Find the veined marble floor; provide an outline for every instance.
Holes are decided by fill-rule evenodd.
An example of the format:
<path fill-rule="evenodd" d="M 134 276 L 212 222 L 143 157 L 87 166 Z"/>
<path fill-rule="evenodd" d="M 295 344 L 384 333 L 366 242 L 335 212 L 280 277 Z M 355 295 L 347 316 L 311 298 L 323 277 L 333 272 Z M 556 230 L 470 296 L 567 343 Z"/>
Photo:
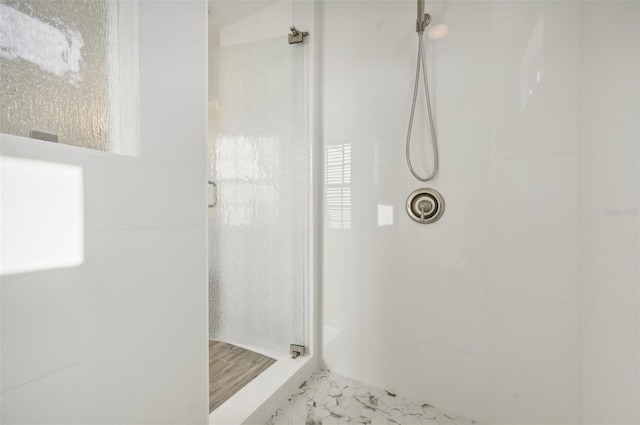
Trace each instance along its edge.
<path fill-rule="evenodd" d="M 435 407 L 427 404 L 418 404 L 397 396 L 387 391 L 361 383 L 325 370 L 321 370 L 313 374 L 300 388 L 299 392 L 291 396 L 288 403 L 275 412 L 266 425 L 345 425 L 349 424 L 396 425 L 466 425 L 477 424 L 476 421 L 458 416 L 449 412 L 442 412 Z"/>

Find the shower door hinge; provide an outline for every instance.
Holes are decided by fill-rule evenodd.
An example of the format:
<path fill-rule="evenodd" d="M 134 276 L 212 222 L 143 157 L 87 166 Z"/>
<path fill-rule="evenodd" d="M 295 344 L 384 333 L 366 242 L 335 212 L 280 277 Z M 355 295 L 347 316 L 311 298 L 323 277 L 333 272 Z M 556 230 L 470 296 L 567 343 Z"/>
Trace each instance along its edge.
<path fill-rule="evenodd" d="M 292 358 L 295 359 L 300 356 L 303 356 L 305 353 L 305 347 L 302 345 L 291 344 L 290 347 L 290 353 Z"/>
<path fill-rule="evenodd" d="M 297 30 L 294 25 L 290 27 L 291 34 L 288 35 L 288 43 L 291 44 L 301 43 L 304 41 L 304 37 L 308 36 L 310 32 L 301 31 Z"/>

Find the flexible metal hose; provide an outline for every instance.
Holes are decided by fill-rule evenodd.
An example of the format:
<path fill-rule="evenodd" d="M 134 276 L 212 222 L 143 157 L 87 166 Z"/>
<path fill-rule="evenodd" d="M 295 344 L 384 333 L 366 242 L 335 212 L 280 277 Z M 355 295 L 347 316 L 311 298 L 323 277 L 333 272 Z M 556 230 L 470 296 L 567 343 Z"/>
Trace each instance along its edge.
<path fill-rule="evenodd" d="M 418 37 L 419 41 L 416 74 L 412 105 L 406 141 L 406 159 L 408 167 L 413 176 L 420 181 L 425 182 L 432 180 L 437 175 L 439 163 L 438 153 L 437 138 L 434 124 L 430 98 L 427 74 L 426 62 L 424 50 L 423 32 L 419 32 Z M 412 165 L 410 152 L 411 136 L 412 129 L 417 97 L 420 73 L 421 66 L 423 70 L 423 76 L 429 123 L 432 140 L 434 159 L 432 173 L 426 177 L 421 177 L 414 169 Z"/>

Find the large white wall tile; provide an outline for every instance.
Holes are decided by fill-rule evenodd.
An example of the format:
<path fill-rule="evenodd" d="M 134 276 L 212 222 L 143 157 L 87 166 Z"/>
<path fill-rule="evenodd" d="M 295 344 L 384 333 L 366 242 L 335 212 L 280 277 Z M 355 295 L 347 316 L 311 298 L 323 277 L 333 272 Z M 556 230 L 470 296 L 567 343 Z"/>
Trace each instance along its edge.
<path fill-rule="evenodd" d="M 8 391 L 25 383 L 39 379 L 51 373 L 95 357 L 98 348 L 96 326 L 97 322 L 96 311 L 97 304 L 95 280 L 84 278 L 94 267 L 82 265 L 81 269 L 69 268 L 37 273 L 41 279 L 34 279 L 34 275 L 29 273 L 2 279 L 2 332 L 3 350 L 2 391 Z"/>
<path fill-rule="evenodd" d="M 175 362 L 193 342 L 202 338 L 201 332 L 206 326 L 197 327 L 192 325 L 202 319 L 201 312 L 206 309 L 207 299 L 199 299 L 196 294 L 205 295 L 205 290 L 196 290 L 190 282 L 200 281 L 205 264 L 202 258 L 175 251 L 174 246 L 203 246 L 207 237 L 199 226 L 188 229 L 158 229 L 99 232 L 96 236 L 96 244 L 104 255 L 103 263 L 106 267 L 97 278 L 97 297 L 100 301 L 97 310 L 99 342 L 99 365 L 107 374 L 101 378 L 101 385 L 110 396 L 102 398 L 101 409 L 104 417 L 113 423 L 124 417 L 136 422 L 170 423 L 172 417 L 156 407 L 173 398 L 176 393 L 193 394 L 193 396 L 173 400 L 175 412 L 182 412 L 198 399 L 202 369 L 199 361 L 207 361 L 206 352 L 190 353 L 192 360 L 183 364 L 178 368 L 162 366 Z M 126 400 L 136 399 L 136 394 L 144 394 L 134 406 Z M 137 386 L 124 385 L 132 377 L 138 382 Z M 134 373 L 128 365 L 137 365 Z M 144 299 L 138 299 L 139 294 L 145 294 Z M 180 305 L 190 305 L 187 311 Z M 109 312 L 118 312 L 113 318 Z M 159 316 L 155 311 L 163 311 Z"/>
<path fill-rule="evenodd" d="M 489 389 L 491 393 L 491 421 L 497 424 L 579 424 L 579 395 L 578 384 L 580 379 L 578 358 L 579 354 L 579 338 L 578 311 L 575 306 L 531 301 L 527 298 L 512 297 L 505 295 L 492 300 L 491 337 L 492 353 L 491 382 Z"/>
<path fill-rule="evenodd" d="M 416 372 L 419 366 L 418 352 L 419 348 L 415 335 L 417 330 L 413 327 L 407 327 L 406 323 L 418 323 L 421 311 L 424 307 L 424 303 L 420 296 L 420 286 L 414 283 L 376 278 L 367 281 L 367 286 L 361 297 L 362 301 L 361 311 L 362 327 L 361 352 L 360 357 L 362 364 L 362 379 L 366 382 L 371 382 L 394 393 L 415 394 L 418 389 L 418 376 Z M 380 344 L 380 334 L 386 335 L 384 344 Z M 381 368 L 380 364 L 387 365 Z"/>
<path fill-rule="evenodd" d="M 639 254 L 638 235 L 638 142 L 640 135 L 637 118 L 640 113 L 639 55 L 631 52 L 640 52 L 640 6 L 636 3 L 608 3 L 587 3 L 583 8 L 582 93 L 581 150 L 582 184 L 581 219 L 583 223 L 583 245 L 581 283 L 581 363 L 582 367 L 581 402 L 582 419 L 584 423 L 636 423 L 640 421 L 639 402 L 640 394 L 638 316 L 640 312 L 637 261 Z M 610 26 L 612 30 L 602 33 L 596 26 Z"/>
<path fill-rule="evenodd" d="M 606 409 L 617 411 L 621 419 L 635 407 L 638 366 L 633 356 L 638 347 L 637 246 L 637 206 L 638 38 L 638 5 L 626 2 L 555 2 L 427 2 L 434 24 L 446 24 L 450 31 L 443 39 L 426 41 L 429 78 L 440 144 L 441 171 L 435 181 L 424 184 L 415 180 L 406 169 L 404 147 L 414 79 L 417 42 L 414 28 L 415 4 L 411 2 L 325 2 L 322 7 L 324 144 L 352 143 L 352 229 L 324 229 L 324 323 L 327 329 L 339 322 L 342 337 L 331 338 L 323 355 L 325 366 L 405 395 L 492 423 L 579 423 L 581 414 L 606 423 Z M 445 215 L 435 224 L 420 227 L 405 215 L 406 196 L 418 187 L 432 187 L 444 194 Z M 412 141 L 412 156 L 417 169 L 424 173 L 432 164 L 424 106 L 419 102 Z M 604 217 L 604 208 L 630 210 L 626 217 Z M 599 38 L 599 13 L 614 30 Z M 418 383 L 408 372 L 414 367 L 420 373 Z M 604 382 L 611 391 L 599 402 Z M 605 344 L 616 346 L 615 355 Z M 615 280 L 615 291 L 606 285 Z"/>
<path fill-rule="evenodd" d="M 101 373 L 96 359 L 88 359 L 75 364 L 69 365 L 64 368 L 15 388 L 2 394 L 3 423 L 20 424 L 85 424 L 89 422 L 98 423 L 97 414 L 100 410 L 100 397 L 96 383 L 100 381 Z M 34 408 L 35 401 L 39 404 L 38 408 Z"/>
<path fill-rule="evenodd" d="M 83 257 L 82 264 L 2 276 L 1 294 L 2 330 L 2 423 L 122 423 L 206 423 L 208 414 L 206 247 L 206 2 L 142 2 L 138 10 L 140 89 L 140 158 L 128 158 L 38 141 L 20 140 L 2 134 L 0 144 L 2 156 L 24 158 L 47 163 L 65 164 L 82 169 Z M 17 205 L 2 203 L 3 212 Z"/>
<path fill-rule="evenodd" d="M 579 79 L 575 77 L 580 74 L 580 36 L 581 32 L 580 5 L 577 1 L 536 8 L 492 23 L 491 40 L 491 106 L 492 110 L 491 125 L 492 140 L 491 147 L 493 156 L 574 151 L 578 150 L 579 136 L 577 124 L 580 112 Z M 492 11 L 500 10 L 500 6 L 496 4 Z M 509 8 L 509 2 L 503 2 Z"/>
<path fill-rule="evenodd" d="M 490 396 L 487 390 L 490 384 L 490 363 L 488 358 L 429 344 L 420 344 L 420 392 L 421 398 L 442 409 L 451 411 L 487 423 L 491 422 L 490 409 Z"/>
<path fill-rule="evenodd" d="M 493 160 L 491 187 L 494 210 L 492 238 L 493 244 L 493 291 L 518 291 L 527 296 L 573 304 L 577 304 L 580 243 L 579 210 L 579 167 L 577 154 L 557 154 L 519 157 Z"/>
<path fill-rule="evenodd" d="M 459 225 L 443 225 L 429 231 L 429 237 L 425 237 L 427 232 L 421 232 L 421 252 L 425 253 L 421 269 L 423 277 L 420 283 L 419 297 L 421 305 L 419 320 L 416 325 L 417 337 L 422 341 L 467 352 L 486 355 L 489 351 L 489 296 L 488 289 L 490 269 L 482 254 L 486 252 L 486 247 L 480 247 L 466 228 Z M 441 252 L 437 255 L 433 254 L 437 251 Z"/>

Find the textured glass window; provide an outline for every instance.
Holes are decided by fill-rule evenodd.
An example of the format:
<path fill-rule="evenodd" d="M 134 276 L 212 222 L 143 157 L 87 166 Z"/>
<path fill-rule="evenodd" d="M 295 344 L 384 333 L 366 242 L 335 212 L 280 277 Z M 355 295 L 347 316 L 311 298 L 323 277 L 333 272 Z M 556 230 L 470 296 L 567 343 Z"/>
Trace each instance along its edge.
<path fill-rule="evenodd" d="M 58 142 L 97 150 L 129 155 L 137 155 L 134 71 L 134 2 L 113 0 L 0 0 L 0 132 L 29 138 L 33 130 L 57 135 Z"/>

